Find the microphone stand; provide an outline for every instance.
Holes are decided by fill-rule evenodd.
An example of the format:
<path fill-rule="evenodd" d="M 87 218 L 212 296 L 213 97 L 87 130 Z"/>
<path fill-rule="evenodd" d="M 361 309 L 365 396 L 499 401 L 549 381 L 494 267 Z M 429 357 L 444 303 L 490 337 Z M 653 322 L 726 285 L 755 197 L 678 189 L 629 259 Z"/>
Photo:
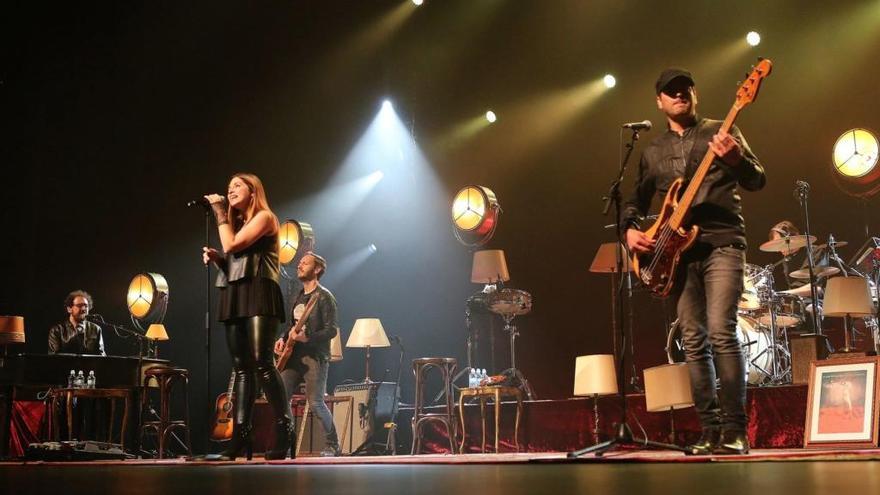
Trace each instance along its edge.
<path fill-rule="evenodd" d="M 816 335 L 823 339 L 829 354 L 834 352 L 829 340 L 823 334 L 819 317 L 818 304 L 818 294 L 814 270 L 813 249 L 812 242 L 810 242 L 810 227 L 809 218 L 808 199 L 810 187 L 807 182 L 798 180 L 796 183 L 795 193 L 800 204 L 803 209 L 806 241 L 806 255 L 808 262 L 808 268 L 810 280 L 810 289 L 813 306 L 812 319 Z"/>
<path fill-rule="evenodd" d="M 618 396 L 620 403 L 620 419 L 617 425 L 615 437 L 610 440 L 592 445 L 567 454 L 567 458 L 576 458 L 588 453 L 594 453 L 598 458 L 613 448 L 627 446 L 639 448 L 649 447 L 686 452 L 684 448 L 674 445 L 651 441 L 633 436 L 631 427 L 627 424 L 627 406 L 625 389 L 627 384 L 626 375 L 627 370 L 626 361 L 627 335 L 622 304 L 618 303 L 617 311 L 619 324 L 620 355 L 617 355 L 618 349 L 613 349 L 618 361 L 617 366 Z M 603 209 L 603 215 L 607 215 L 612 205 L 615 209 L 618 241 L 625 245 L 625 234 L 622 230 L 621 219 L 621 204 L 620 185 L 624 177 L 628 161 L 634 148 L 635 143 L 639 138 L 639 129 L 633 128 L 630 142 L 625 145 L 626 151 L 621 161 L 617 178 L 612 183 L 608 195 L 603 198 L 605 205 Z M 620 249 L 615 249 L 617 258 L 617 272 L 621 274 L 624 267 L 623 254 Z M 625 286 L 623 277 L 618 286 L 619 302 Z M 632 317 L 630 312 L 630 322 Z"/>
<path fill-rule="evenodd" d="M 400 336 L 395 338 L 400 350 L 397 374 L 395 385 L 394 400 L 394 405 L 390 421 L 391 426 L 386 439 L 385 450 L 385 454 L 396 455 L 396 441 L 397 419 L 399 408 L 400 386 L 401 376 L 405 352 Z"/>
<path fill-rule="evenodd" d="M 149 346 L 149 340 L 146 335 L 138 331 L 130 329 L 121 325 L 117 325 L 106 321 L 102 315 L 98 314 L 93 314 L 91 319 L 93 322 L 113 328 L 117 335 L 121 332 L 137 338 L 138 342 L 138 359 L 136 375 L 136 384 L 135 389 L 140 391 L 141 397 L 138 397 L 139 402 L 146 392 L 140 379 L 143 366 L 144 342 L 146 341 Z M 143 421 L 143 408 L 138 407 L 136 431 L 139 432 Z M 134 442 L 136 452 L 141 452 L 140 437 L 138 435 Z"/>

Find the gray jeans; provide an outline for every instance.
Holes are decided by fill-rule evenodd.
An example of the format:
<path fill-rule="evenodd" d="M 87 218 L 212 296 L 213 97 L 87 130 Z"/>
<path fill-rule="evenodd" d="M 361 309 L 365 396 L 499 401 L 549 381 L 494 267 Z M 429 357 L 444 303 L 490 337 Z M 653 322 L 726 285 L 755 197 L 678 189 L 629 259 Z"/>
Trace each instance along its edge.
<path fill-rule="evenodd" d="M 321 422 L 327 435 L 335 434 L 335 430 L 332 415 L 324 400 L 329 367 L 329 361 L 320 361 L 305 355 L 301 360 L 302 364 L 301 368 L 305 369 L 305 373 L 289 368 L 281 371 L 281 377 L 288 397 L 294 394 L 300 383 L 305 382 L 306 399 L 311 409 Z"/>
<path fill-rule="evenodd" d="M 737 335 L 737 303 L 742 293 L 745 252 L 737 247 L 718 247 L 702 255 L 695 253 L 691 259 L 685 261 L 684 285 L 679 296 L 677 310 L 682 336 L 682 341 L 689 370 L 694 401 L 703 428 L 722 428 L 734 430 L 745 430 L 748 420 L 745 409 L 746 393 L 745 363 L 741 344 Z M 720 382 L 720 391 L 716 386 L 716 375 Z"/>

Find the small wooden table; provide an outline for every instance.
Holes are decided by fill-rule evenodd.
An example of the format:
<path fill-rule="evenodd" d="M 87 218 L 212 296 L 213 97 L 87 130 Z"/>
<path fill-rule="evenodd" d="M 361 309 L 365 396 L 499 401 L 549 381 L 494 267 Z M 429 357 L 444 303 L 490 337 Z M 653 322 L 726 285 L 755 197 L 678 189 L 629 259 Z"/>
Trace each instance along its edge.
<path fill-rule="evenodd" d="M 128 419 L 131 397 L 131 390 L 126 388 L 60 388 L 51 390 L 53 419 L 52 423 L 55 435 L 60 433 L 58 418 L 54 413 L 57 409 L 58 402 L 63 397 L 66 403 L 66 416 L 68 435 L 68 440 L 72 440 L 73 428 L 73 398 L 107 398 L 112 399 L 110 412 L 108 432 L 108 440 L 112 439 L 113 426 L 115 417 L 116 399 L 124 399 L 124 405 L 120 437 L 120 443 L 124 451 L 125 436 Z"/>
<path fill-rule="evenodd" d="M 514 397 L 517 402 L 517 409 L 515 422 L 514 437 L 517 452 L 519 452 L 519 431 L 521 416 L 523 408 L 522 397 L 522 392 L 519 388 L 503 386 L 483 386 L 479 387 L 465 388 L 460 389 L 459 412 L 462 428 L 462 439 L 458 453 L 464 453 L 464 447 L 466 439 L 466 431 L 464 413 L 465 397 L 475 397 L 479 399 L 482 431 L 482 442 L 481 451 L 485 453 L 486 441 L 486 423 L 485 406 L 487 398 L 494 398 L 495 416 L 495 452 L 498 453 L 499 447 L 501 403 L 501 397 Z"/>

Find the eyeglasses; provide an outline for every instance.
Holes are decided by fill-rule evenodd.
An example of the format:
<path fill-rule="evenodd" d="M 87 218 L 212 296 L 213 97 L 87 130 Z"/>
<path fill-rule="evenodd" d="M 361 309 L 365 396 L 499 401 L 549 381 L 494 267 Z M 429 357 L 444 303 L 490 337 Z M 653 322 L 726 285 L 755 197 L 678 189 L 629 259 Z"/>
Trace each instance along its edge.
<path fill-rule="evenodd" d="M 87 303 L 80 303 L 79 304 L 75 304 L 71 305 L 80 308 L 87 308 L 91 306 Z"/>

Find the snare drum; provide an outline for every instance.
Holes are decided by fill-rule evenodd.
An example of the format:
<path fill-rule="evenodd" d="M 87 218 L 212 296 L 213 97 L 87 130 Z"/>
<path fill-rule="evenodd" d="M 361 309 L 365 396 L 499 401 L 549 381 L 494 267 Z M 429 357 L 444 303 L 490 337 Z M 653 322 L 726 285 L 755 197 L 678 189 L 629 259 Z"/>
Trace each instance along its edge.
<path fill-rule="evenodd" d="M 798 295 L 777 293 L 772 298 L 770 303 L 776 314 L 776 326 L 781 328 L 797 326 L 805 320 L 805 306 L 802 298 Z M 761 324 L 767 326 L 771 326 L 772 320 L 772 316 L 769 309 L 758 316 L 757 321 Z"/>

